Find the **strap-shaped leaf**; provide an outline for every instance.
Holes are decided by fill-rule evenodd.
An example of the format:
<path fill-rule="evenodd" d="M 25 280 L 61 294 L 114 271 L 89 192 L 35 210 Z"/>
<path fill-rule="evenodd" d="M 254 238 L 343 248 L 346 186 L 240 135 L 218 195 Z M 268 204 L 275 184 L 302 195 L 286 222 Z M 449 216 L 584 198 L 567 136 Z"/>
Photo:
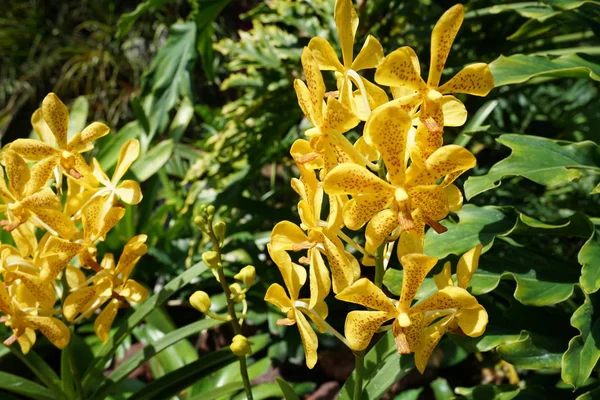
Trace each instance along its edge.
<path fill-rule="evenodd" d="M 414 364 L 412 356 L 408 355 L 399 355 L 396 348 L 396 344 L 391 331 L 388 331 L 371 349 L 364 358 L 365 372 L 364 370 L 363 384 L 365 400 L 372 399 L 379 399 L 385 394 L 392 385 L 414 368 Z M 353 399 L 355 373 L 354 371 L 342 387 L 338 400 L 348 400 Z"/>
<path fill-rule="evenodd" d="M 12 374 L 0 371 L 0 389 L 24 396 L 24 397 L 39 400 L 54 400 L 57 398 L 55 394 L 46 388 L 38 384 L 31 381 Z"/>
<path fill-rule="evenodd" d="M 89 392 L 95 389 L 100 381 L 104 381 L 103 371 L 106 364 L 114 355 L 117 348 L 131 332 L 133 328 L 143 321 L 145 317 L 176 293 L 180 289 L 207 270 L 207 268 L 201 261 L 188 269 L 165 285 L 160 291 L 152 296 L 139 307 L 121 324 L 119 328 L 100 349 L 95 361 L 85 373 L 82 384 L 85 391 Z"/>
<path fill-rule="evenodd" d="M 567 55 L 552 59 L 546 57 L 531 55 L 516 54 L 508 57 L 501 56 L 490 64 L 494 79 L 495 87 L 526 82 L 532 78 L 543 77 L 549 77 L 562 78 L 566 77 L 579 78 L 590 78 L 600 82 L 600 65 L 594 63 L 586 60 L 578 55 Z"/>
<path fill-rule="evenodd" d="M 200 378 L 237 359 L 237 357 L 227 347 L 202 357 L 196 361 L 166 375 L 152 382 L 136 393 L 130 398 L 133 400 L 160 400 L 169 398 L 197 382 Z M 253 353 L 256 353 L 266 347 L 270 339 L 268 333 L 250 338 Z"/>
<path fill-rule="evenodd" d="M 94 398 L 102 399 L 106 397 L 116 385 L 129 376 L 134 370 L 147 361 L 164 350 L 184 339 L 203 330 L 212 328 L 224 323 L 220 321 L 211 319 L 203 319 L 180 328 L 164 336 L 154 343 L 149 344 L 135 353 L 110 373 L 105 382 L 99 387 L 94 396 Z"/>

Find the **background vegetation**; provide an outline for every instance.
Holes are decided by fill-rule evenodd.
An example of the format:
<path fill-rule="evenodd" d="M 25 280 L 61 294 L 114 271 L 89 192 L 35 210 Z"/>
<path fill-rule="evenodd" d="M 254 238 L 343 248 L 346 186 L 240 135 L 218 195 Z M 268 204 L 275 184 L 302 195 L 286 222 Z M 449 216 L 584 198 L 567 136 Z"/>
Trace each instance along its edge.
<path fill-rule="evenodd" d="M 297 173 L 287 149 L 306 127 L 291 82 L 302 76 L 300 53 L 311 37 L 320 36 L 336 44 L 332 0 L 294 0 L 246 1 L 214 0 L 76 1 L 7 0 L 0 18 L 0 132 L 2 143 L 31 134 L 29 118 L 47 92 L 54 91 L 70 107 L 73 133 L 93 120 L 105 121 L 114 131 L 97 144 L 94 155 L 108 171 L 116 162 L 120 144 L 138 137 L 143 153 L 132 169 L 143 188 L 144 198 L 110 234 L 103 246 L 116 253 L 136 233 L 148 234 L 149 254 L 138 265 L 135 278 L 158 295 L 142 306 L 120 316 L 134 329 L 115 328 L 114 351 L 100 344 L 87 324 L 76 329 L 80 371 L 109 369 L 95 398 L 122 398 L 146 385 L 136 398 L 193 398 L 217 387 L 223 397 L 241 392 L 236 364 L 225 351 L 209 364 L 205 355 L 229 344 L 232 333 L 222 328 L 197 323 L 200 315 L 186 304 L 190 294 L 199 288 L 213 294 L 213 308 L 216 313 L 226 305 L 216 282 L 203 279 L 200 257 L 209 244 L 192 221 L 201 204 L 215 204 L 218 219 L 227 222 L 226 269 L 231 276 L 246 264 L 255 264 L 259 281 L 249 293 L 250 311 L 246 335 L 255 337 L 251 373 L 257 388 L 255 398 L 282 397 L 274 377 L 284 377 L 298 394 L 314 393 L 311 398 L 333 398 L 352 371 L 352 354 L 322 336 L 319 362 L 314 370 L 306 371 L 297 330 L 275 326 L 280 314 L 262 301 L 266 288 L 279 277 L 265 250 L 271 228 L 280 220 L 295 220 L 296 197 L 288 182 Z M 487 334 L 476 340 L 458 337 L 445 340 L 424 376 L 410 370 L 410 363 L 396 354 L 388 337 L 382 338 L 368 365 L 368 383 L 380 388 L 371 395 L 397 399 L 426 398 L 445 399 L 460 395 L 470 398 L 592 398 L 599 390 L 595 366 L 600 354 L 593 342 L 599 333 L 597 298 L 600 245 L 596 235 L 598 211 L 597 177 L 600 166 L 599 60 L 600 4 L 594 1 L 548 0 L 541 2 L 508 2 L 475 0 L 464 2 L 468 12 L 446 67 L 449 76 L 471 60 L 492 63 L 497 88 L 486 99 L 464 98 L 470 117 L 465 128 L 446 128 L 445 142 L 465 145 L 477 156 L 478 164 L 464 188 L 470 204 L 451 219 L 443 241 L 430 255 L 452 258 L 480 242 L 494 247 L 483 257 L 472 287 L 491 315 Z M 379 37 L 386 53 L 408 44 L 426 61 L 431 26 L 454 1 L 361 0 L 357 5 L 361 22 L 358 44 L 369 34 Z M 26 361 L 12 349 L 0 348 L 0 370 L 35 381 L 40 380 L 25 368 Z M 61 352 L 40 341 L 35 351 L 58 370 Z M 390 292 L 398 291 L 401 273 L 396 260 L 384 279 Z M 341 329 L 345 315 L 330 310 L 330 322 Z M 193 283 L 179 291 L 182 281 Z M 137 353 L 144 346 L 155 351 Z"/>

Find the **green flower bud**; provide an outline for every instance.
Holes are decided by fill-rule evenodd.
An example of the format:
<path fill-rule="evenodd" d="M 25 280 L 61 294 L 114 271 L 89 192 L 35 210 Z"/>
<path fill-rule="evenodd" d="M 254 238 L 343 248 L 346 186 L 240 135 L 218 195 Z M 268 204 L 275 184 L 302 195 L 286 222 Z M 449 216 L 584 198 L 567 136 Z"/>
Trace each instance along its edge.
<path fill-rule="evenodd" d="M 226 232 L 226 225 L 223 221 L 219 221 L 215 223 L 213 228 L 216 235 L 220 240 L 223 240 L 225 236 Z"/>
<path fill-rule="evenodd" d="M 235 303 L 240 302 L 245 299 L 245 295 L 241 286 L 239 283 L 234 283 L 229 286 L 229 288 L 231 292 L 231 298 Z"/>
<path fill-rule="evenodd" d="M 234 276 L 234 278 L 243 282 L 246 287 L 249 287 L 254 283 L 256 274 L 255 267 L 251 265 L 248 265 L 240 270 L 240 272 Z"/>
<path fill-rule="evenodd" d="M 202 291 L 197 291 L 193 293 L 189 300 L 191 305 L 199 311 L 205 314 L 209 310 L 211 306 L 211 302 L 210 298 L 206 292 Z"/>
<path fill-rule="evenodd" d="M 204 217 L 200 216 L 196 216 L 193 221 L 195 224 L 201 227 L 205 226 L 206 224 L 206 220 Z"/>
<path fill-rule="evenodd" d="M 203 261 L 209 268 L 214 269 L 219 267 L 219 256 L 217 252 L 213 251 L 208 251 L 202 254 L 202 259 Z"/>
<path fill-rule="evenodd" d="M 212 205 L 208 205 L 206 208 L 206 213 L 209 217 L 210 216 L 214 215 L 215 211 L 215 207 Z"/>
<path fill-rule="evenodd" d="M 238 356 L 242 356 L 251 354 L 251 347 L 246 337 L 242 335 L 236 335 L 233 339 L 230 348 L 233 353 Z"/>

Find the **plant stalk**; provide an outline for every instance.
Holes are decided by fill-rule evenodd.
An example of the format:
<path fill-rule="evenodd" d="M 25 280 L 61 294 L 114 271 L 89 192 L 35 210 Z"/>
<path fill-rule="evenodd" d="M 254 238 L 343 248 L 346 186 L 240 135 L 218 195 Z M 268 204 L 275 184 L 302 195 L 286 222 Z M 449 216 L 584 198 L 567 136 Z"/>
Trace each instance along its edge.
<path fill-rule="evenodd" d="M 353 400 L 362 400 L 363 385 L 364 365 L 364 354 L 361 350 L 361 352 L 355 353 L 355 383 L 354 387 Z"/>
<path fill-rule="evenodd" d="M 217 274 L 223 291 L 225 295 L 228 312 L 231 318 L 231 323 L 235 334 L 240 335 L 243 333 L 235 311 L 235 306 L 231 297 L 231 293 L 224 274 L 222 268 L 217 268 Z M 244 385 L 247 400 L 253 400 L 253 396 L 252 392 L 251 383 L 249 378 L 246 360 L 246 355 L 239 356 L 240 372 Z M 209 229 L 208 234 L 213 244 L 214 250 L 218 253 L 219 264 L 222 264 L 221 249 L 219 241 L 214 233 L 212 226 L 212 220 L 209 224 Z"/>

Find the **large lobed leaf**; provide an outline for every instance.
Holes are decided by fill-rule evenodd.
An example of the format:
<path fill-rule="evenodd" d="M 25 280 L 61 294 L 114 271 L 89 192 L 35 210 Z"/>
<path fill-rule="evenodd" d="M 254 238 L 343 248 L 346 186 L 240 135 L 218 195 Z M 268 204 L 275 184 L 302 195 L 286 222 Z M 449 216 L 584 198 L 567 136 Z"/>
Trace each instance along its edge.
<path fill-rule="evenodd" d="M 575 143 L 567 142 L 532 136 L 513 134 L 504 134 L 497 141 L 512 149 L 511 156 L 497 163 L 484 175 L 469 178 L 464 186 L 466 197 L 470 199 L 483 192 L 499 186 L 503 178 L 515 176 L 521 176 L 543 185 L 555 185 L 575 180 L 581 176 L 579 169 L 600 169 L 600 147 L 592 141 L 586 141 Z"/>

